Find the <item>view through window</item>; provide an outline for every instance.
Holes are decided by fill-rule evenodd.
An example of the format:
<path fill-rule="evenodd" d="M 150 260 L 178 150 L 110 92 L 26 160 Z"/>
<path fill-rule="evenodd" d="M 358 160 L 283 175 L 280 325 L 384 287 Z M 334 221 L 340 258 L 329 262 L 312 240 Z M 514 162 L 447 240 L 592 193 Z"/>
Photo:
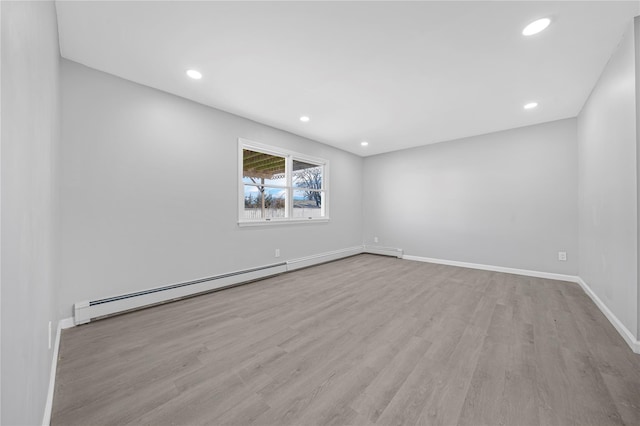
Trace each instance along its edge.
<path fill-rule="evenodd" d="M 279 222 L 309 220 L 326 218 L 327 193 L 328 193 L 326 174 L 327 162 L 321 159 L 317 159 L 275 148 L 248 142 L 240 139 L 241 161 L 241 207 L 239 217 L 239 222 L 266 222 L 275 221 Z"/>

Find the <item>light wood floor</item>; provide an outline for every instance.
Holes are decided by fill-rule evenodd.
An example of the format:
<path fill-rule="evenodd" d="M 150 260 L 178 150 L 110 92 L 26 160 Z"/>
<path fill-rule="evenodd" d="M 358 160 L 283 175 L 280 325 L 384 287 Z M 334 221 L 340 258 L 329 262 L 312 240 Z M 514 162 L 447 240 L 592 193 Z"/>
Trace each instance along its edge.
<path fill-rule="evenodd" d="M 62 336 L 52 418 L 53 425 L 146 424 L 213 425 L 390 425 L 394 424 L 473 425 L 640 425 L 640 361 L 577 284 L 368 255 L 361 255 L 254 283 L 65 330 Z"/>

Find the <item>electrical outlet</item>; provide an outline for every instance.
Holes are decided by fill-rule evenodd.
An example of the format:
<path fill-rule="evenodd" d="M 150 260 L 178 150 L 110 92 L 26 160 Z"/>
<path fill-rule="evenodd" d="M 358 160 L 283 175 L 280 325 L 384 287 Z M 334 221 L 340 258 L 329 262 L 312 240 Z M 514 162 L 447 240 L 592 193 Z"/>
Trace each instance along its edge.
<path fill-rule="evenodd" d="M 567 261 L 567 252 L 561 251 L 559 251 L 558 254 L 558 260 L 561 261 Z"/>
<path fill-rule="evenodd" d="M 51 349 L 52 347 L 52 323 L 50 320 L 48 323 L 48 349 Z"/>
<path fill-rule="evenodd" d="M 275 256 L 276 258 L 280 257 L 280 250 L 281 249 L 277 248 L 275 250 Z"/>
<path fill-rule="evenodd" d="M 379 242 L 379 240 L 377 236 L 375 237 L 374 238 L 374 242 L 377 243 Z"/>

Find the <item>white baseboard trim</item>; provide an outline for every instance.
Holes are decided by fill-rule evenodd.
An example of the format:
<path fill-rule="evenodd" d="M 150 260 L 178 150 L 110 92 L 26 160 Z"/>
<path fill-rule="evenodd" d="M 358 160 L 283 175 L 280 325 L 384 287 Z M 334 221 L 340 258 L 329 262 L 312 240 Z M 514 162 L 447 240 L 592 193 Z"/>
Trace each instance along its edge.
<path fill-rule="evenodd" d="M 377 246 L 365 245 L 364 244 L 363 251 L 365 253 L 390 256 L 399 258 L 403 258 L 403 250 L 398 248 Z"/>
<path fill-rule="evenodd" d="M 65 318 L 60 320 L 59 323 L 60 328 L 62 329 L 66 329 L 74 327 L 75 325 L 73 318 L 74 317 L 68 317 L 70 318 Z"/>
<path fill-rule="evenodd" d="M 402 259 L 462 267 L 499 272 L 564 281 L 573 282 L 579 284 L 586 293 L 619 333 L 634 353 L 640 354 L 640 343 L 632 334 L 592 290 L 581 277 L 577 276 L 537 271 L 527 270 L 489 265 L 430 258 L 410 255 L 404 255 Z"/>
<path fill-rule="evenodd" d="M 61 330 L 73 327 L 75 326 L 73 318 L 64 318 L 59 321 L 57 327 L 55 341 L 53 349 L 49 384 L 46 401 L 42 424 L 44 426 L 49 426 L 51 418 L 56 376 L 57 368 L 57 363 L 59 355 L 59 351 L 61 335 Z"/>
<path fill-rule="evenodd" d="M 363 246 L 356 246 L 353 247 L 327 252 L 300 258 L 289 260 L 286 267 L 287 271 L 290 271 L 336 260 L 347 257 L 359 254 L 363 252 Z"/>
<path fill-rule="evenodd" d="M 578 283 L 586 293 L 610 322 L 622 337 L 635 354 L 640 354 L 640 341 L 635 338 L 634 336 L 615 315 L 607 306 L 595 293 L 582 278 L 578 277 Z"/>
<path fill-rule="evenodd" d="M 545 272 L 498 266 L 472 263 L 440 259 L 409 255 L 404 255 L 403 259 L 414 261 L 441 264 L 452 266 L 491 271 L 541 278 L 573 282 L 578 282 L 579 277 L 573 275 L 569 275 Z"/>

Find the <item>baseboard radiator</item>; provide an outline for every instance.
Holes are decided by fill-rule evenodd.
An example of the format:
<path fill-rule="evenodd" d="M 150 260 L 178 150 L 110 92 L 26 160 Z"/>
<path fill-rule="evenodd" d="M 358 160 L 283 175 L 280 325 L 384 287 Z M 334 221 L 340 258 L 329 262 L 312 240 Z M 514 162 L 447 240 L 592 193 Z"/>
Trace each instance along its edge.
<path fill-rule="evenodd" d="M 378 246 L 365 245 L 363 248 L 363 252 L 366 253 L 395 257 L 399 258 L 403 258 L 403 250 L 399 248 L 389 247 Z"/>
<path fill-rule="evenodd" d="M 306 257 L 294 259 L 287 261 L 287 270 L 290 271 L 328 262 L 363 253 L 363 245 L 349 248 L 332 251 Z"/>
<path fill-rule="evenodd" d="M 89 323 L 92 319 L 98 318 L 169 301 L 224 288 L 283 273 L 287 271 L 287 263 L 283 262 L 255 268 L 223 274 L 146 290 L 102 299 L 75 303 L 74 308 L 74 325 Z"/>
<path fill-rule="evenodd" d="M 261 279 L 302 268 L 311 266 L 367 252 L 362 245 L 349 248 L 342 249 L 287 261 L 239 271 L 183 282 L 126 294 L 90 301 L 77 302 L 74 306 L 74 324 L 78 325 L 87 323 L 94 319 L 112 315 L 178 299 L 225 288 Z M 396 251 L 391 255 L 397 255 Z"/>

